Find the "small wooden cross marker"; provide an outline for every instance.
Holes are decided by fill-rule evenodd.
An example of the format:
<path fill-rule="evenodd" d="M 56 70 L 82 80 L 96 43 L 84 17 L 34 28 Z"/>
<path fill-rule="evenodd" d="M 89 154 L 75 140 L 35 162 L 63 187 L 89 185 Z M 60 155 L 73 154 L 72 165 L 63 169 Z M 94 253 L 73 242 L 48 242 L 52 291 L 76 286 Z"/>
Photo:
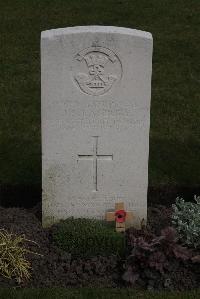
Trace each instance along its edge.
<path fill-rule="evenodd" d="M 134 216 L 133 217 L 133 212 L 129 211 L 125 211 L 124 208 L 124 203 L 122 202 L 120 203 L 116 203 L 115 206 L 115 211 L 113 212 L 107 212 L 106 215 L 106 221 L 115 221 L 116 223 L 116 231 L 119 232 L 124 232 L 127 227 L 126 228 L 127 221 L 130 225 L 131 224 Z"/>

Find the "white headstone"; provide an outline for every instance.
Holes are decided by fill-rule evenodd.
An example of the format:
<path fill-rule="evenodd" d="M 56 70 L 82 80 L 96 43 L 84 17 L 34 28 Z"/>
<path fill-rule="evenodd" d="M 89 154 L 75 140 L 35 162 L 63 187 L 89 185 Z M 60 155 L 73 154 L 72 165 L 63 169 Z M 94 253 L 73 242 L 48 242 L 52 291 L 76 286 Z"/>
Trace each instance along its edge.
<path fill-rule="evenodd" d="M 150 33 L 126 28 L 97 26 L 86 26 L 51 30 L 42 32 L 41 41 L 42 86 L 42 167 L 43 189 L 43 225 L 47 226 L 53 223 L 71 216 L 104 219 L 107 211 L 114 208 L 116 202 L 124 202 L 126 209 L 134 213 L 134 223 L 137 227 L 147 215 L 148 161 L 149 143 L 150 107 L 152 58 L 152 37 Z"/>

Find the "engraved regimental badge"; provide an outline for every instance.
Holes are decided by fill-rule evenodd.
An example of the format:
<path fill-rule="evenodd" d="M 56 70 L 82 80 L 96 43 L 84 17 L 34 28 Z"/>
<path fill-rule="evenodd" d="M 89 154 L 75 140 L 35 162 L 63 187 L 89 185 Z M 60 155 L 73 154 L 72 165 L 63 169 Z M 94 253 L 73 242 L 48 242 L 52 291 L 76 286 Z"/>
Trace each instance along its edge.
<path fill-rule="evenodd" d="M 77 54 L 75 58 L 76 64 L 76 72 L 74 75 L 74 79 L 81 90 L 85 93 L 91 95 L 102 95 L 111 89 L 113 85 L 121 79 L 122 71 L 121 63 L 119 59 L 115 53 L 109 49 L 101 47 L 91 47 L 81 51 Z"/>

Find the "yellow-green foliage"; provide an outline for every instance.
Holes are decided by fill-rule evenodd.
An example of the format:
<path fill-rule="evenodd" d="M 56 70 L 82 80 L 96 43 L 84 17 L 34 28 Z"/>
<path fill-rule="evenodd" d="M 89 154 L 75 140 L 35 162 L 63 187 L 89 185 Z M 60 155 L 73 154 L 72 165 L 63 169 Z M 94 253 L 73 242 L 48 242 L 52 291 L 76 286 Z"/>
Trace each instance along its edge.
<path fill-rule="evenodd" d="M 24 246 L 25 241 L 34 242 L 29 240 L 28 240 L 23 236 L 19 236 L 9 233 L 4 229 L 0 229 L 0 274 L 9 279 L 14 278 L 19 283 L 30 278 L 31 265 L 30 263 L 26 258 L 26 253 L 30 253 L 32 251 L 27 250 Z"/>

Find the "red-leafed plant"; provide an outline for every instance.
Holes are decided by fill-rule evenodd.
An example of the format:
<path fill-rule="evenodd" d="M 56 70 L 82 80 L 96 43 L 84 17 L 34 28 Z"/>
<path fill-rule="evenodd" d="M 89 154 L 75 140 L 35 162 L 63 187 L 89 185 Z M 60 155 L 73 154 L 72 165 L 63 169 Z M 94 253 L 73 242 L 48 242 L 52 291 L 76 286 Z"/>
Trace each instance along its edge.
<path fill-rule="evenodd" d="M 125 264 L 125 271 L 123 275 L 123 279 L 127 282 L 131 284 L 135 284 L 141 280 L 155 280 L 159 277 L 163 275 L 164 276 L 167 271 L 170 271 L 170 268 L 173 263 L 179 263 L 184 262 L 191 259 L 192 255 L 191 251 L 186 247 L 184 247 L 178 243 L 178 239 L 177 234 L 175 229 L 171 227 L 167 227 L 161 231 L 161 236 L 156 236 L 146 230 L 136 231 L 138 230 L 130 229 L 127 233 L 127 243 L 130 253 L 127 258 Z"/>

